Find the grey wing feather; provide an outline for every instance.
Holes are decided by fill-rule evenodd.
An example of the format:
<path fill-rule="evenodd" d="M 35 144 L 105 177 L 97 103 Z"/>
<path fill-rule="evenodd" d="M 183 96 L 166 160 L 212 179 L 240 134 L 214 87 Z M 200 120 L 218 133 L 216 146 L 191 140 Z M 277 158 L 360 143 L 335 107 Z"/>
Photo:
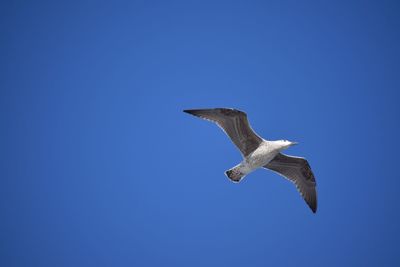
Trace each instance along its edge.
<path fill-rule="evenodd" d="M 243 156 L 247 156 L 257 148 L 261 144 L 262 140 L 251 128 L 247 119 L 247 115 L 243 112 L 235 109 L 221 108 L 216 108 L 212 109 L 203 109 L 183 110 L 185 112 L 204 119 L 209 120 L 217 124 L 226 133 L 241 152 Z"/>
<path fill-rule="evenodd" d="M 298 190 L 310 208 L 315 213 L 317 209 L 317 200 L 316 183 L 314 175 L 309 164 L 306 159 L 297 157 L 290 156 L 280 153 L 272 160 L 266 165 L 264 167 L 276 172 L 281 175 L 288 179 L 295 184 Z"/>

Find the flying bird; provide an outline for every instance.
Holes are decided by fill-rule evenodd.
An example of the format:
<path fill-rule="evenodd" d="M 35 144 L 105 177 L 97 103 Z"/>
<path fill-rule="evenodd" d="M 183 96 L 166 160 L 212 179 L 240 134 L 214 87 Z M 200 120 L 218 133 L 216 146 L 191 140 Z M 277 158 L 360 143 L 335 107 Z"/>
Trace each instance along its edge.
<path fill-rule="evenodd" d="M 316 181 L 308 161 L 304 158 L 286 155 L 280 152 L 298 143 L 285 140 L 268 141 L 262 138 L 253 131 L 247 119 L 246 113 L 239 110 L 228 108 L 216 108 L 212 109 L 199 109 L 183 110 L 187 113 L 215 123 L 225 132 L 240 151 L 243 157 L 242 162 L 225 172 L 226 176 L 232 181 L 237 183 L 241 181 L 246 175 L 259 168 L 263 168 L 271 170 L 279 174 L 293 183 L 312 211 L 315 213 L 317 209 L 317 204 Z"/>

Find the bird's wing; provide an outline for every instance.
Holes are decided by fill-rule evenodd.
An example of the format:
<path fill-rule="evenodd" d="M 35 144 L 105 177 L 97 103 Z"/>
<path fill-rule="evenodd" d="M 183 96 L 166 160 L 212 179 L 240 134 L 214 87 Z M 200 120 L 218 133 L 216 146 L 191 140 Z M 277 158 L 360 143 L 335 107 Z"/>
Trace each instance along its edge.
<path fill-rule="evenodd" d="M 239 149 L 244 156 L 248 155 L 256 149 L 262 141 L 262 140 L 251 128 L 247 119 L 247 115 L 243 112 L 235 109 L 221 108 L 217 108 L 213 109 L 202 109 L 184 110 L 184 112 L 188 113 L 193 115 L 213 122 L 217 124 L 230 138 L 233 142 Z"/>
<path fill-rule="evenodd" d="M 297 157 L 290 156 L 280 153 L 264 167 L 276 172 L 289 180 L 295 184 L 298 190 L 310 208 L 315 213 L 317 209 L 317 202 L 316 181 L 310 166 L 306 159 Z"/>

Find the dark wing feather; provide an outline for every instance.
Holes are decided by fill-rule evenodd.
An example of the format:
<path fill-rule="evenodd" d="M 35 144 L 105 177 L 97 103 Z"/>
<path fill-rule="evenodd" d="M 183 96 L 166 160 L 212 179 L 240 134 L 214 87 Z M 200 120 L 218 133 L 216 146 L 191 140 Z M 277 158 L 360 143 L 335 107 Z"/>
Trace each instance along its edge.
<path fill-rule="evenodd" d="M 310 208 L 315 213 L 317 209 L 317 200 L 316 183 L 314 175 L 309 164 L 306 159 L 303 158 L 290 156 L 280 153 L 270 162 L 264 167 L 274 171 L 288 179 L 295 184 L 298 190 Z"/>
<path fill-rule="evenodd" d="M 233 142 L 239 149 L 244 156 L 248 155 L 256 149 L 262 141 L 262 140 L 251 128 L 247 119 L 247 115 L 243 112 L 235 109 L 221 108 L 215 108 L 213 109 L 203 109 L 183 110 L 185 112 L 204 119 L 209 120 L 217 124 L 230 138 Z"/>

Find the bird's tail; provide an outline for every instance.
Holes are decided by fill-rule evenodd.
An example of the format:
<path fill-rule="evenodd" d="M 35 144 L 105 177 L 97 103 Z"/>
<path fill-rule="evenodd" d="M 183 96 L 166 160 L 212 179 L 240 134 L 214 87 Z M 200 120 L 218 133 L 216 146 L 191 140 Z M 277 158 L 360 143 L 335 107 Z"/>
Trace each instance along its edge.
<path fill-rule="evenodd" d="M 243 172 L 242 173 L 240 164 L 230 169 L 225 172 L 226 176 L 233 182 L 237 183 L 241 181 L 244 177 L 247 174 Z"/>

